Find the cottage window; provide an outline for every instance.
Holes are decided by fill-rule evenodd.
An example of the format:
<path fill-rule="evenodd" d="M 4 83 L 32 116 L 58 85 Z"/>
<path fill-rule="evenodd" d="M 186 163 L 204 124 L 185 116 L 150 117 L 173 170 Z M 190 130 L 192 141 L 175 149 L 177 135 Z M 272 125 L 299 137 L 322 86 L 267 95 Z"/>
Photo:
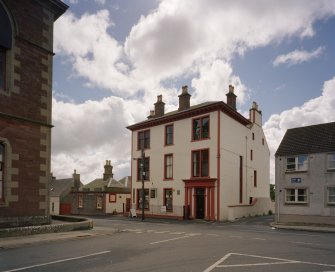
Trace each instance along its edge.
<path fill-rule="evenodd" d="M 109 202 L 111 203 L 115 203 L 117 198 L 117 195 L 112 193 L 110 194 L 109 195 Z"/>
<path fill-rule="evenodd" d="M 100 195 L 98 195 L 96 199 L 96 208 L 98 209 L 102 209 L 103 205 L 103 197 Z"/>
<path fill-rule="evenodd" d="M 208 177 L 209 175 L 209 150 L 207 149 L 202 150 L 192 151 L 192 177 Z"/>
<path fill-rule="evenodd" d="M 171 154 L 167 154 L 169 155 L 165 155 L 164 162 L 165 163 L 164 170 L 164 178 L 167 179 L 172 179 L 173 177 L 173 155 Z"/>
<path fill-rule="evenodd" d="M 174 129 L 173 125 L 169 125 L 165 126 L 165 145 L 172 145 L 173 143 L 173 127 Z"/>
<path fill-rule="evenodd" d="M 83 194 L 78 194 L 78 208 L 83 208 Z"/>
<path fill-rule="evenodd" d="M 5 145 L 2 143 L 0 143 L 0 201 L 3 201 L 4 199 L 4 191 L 5 173 Z"/>
<path fill-rule="evenodd" d="M 328 161 L 327 159 L 328 163 L 328 169 L 333 170 L 335 170 L 335 153 L 331 153 L 333 154 L 328 154 Z"/>
<path fill-rule="evenodd" d="M 209 118 L 208 116 L 200 118 L 194 119 L 193 120 L 193 127 L 192 140 L 196 140 L 207 139 L 209 138 Z"/>
<path fill-rule="evenodd" d="M 168 211 L 172 211 L 173 209 L 173 193 L 172 189 L 164 189 L 164 206 L 166 206 L 166 210 Z"/>
<path fill-rule="evenodd" d="M 137 209 L 142 209 L 142 189 L 137 189 Z M 149 189 L 144 189 L 144 200 L 145 198 L 144 205 L 144 209 L 149 210 Z"/>
<path fill-rule="evenodd" d="M 142 148 L 146 149 L 150 148 L 150 130 L 148 130 L 144 131 L 138 132 L 138 147 L 137 145 L 138 150 L 142 149 Z"/>
<path fill-rule="evenodd" d="M 308 167 L 308 156 L 306 155 L 299 155 L 301 156 L 292 157 L 288 157 L 287 159 L 286 170 L 287 172 L 300 171 L 307 171 Z"/>
<path fill-rule="evenodd" d="M 150 159 L 151 158 L 147 157 L 144 159 L 143 172 L 140 170 L 142 170 L 141 167 L 142 160 L 140 159 L 137 160 L 137 179 L 139 182 L 142 178 L 142 174 L 144 176 L 144 180 L 149 180 L 150 174 Z"/>
<path fill-rule="evenodd" d="M 335 205 L 335 187 L 328 187 L 327 190 L 327 203 L 333 205 Z"/>
<path fill-rule="evenodd" d="M 286 201 L 284 201 L 288 204 L 306 204 L 307 202 L 307 189 L 289 188 L 291 189 L 286 189 Z"/>

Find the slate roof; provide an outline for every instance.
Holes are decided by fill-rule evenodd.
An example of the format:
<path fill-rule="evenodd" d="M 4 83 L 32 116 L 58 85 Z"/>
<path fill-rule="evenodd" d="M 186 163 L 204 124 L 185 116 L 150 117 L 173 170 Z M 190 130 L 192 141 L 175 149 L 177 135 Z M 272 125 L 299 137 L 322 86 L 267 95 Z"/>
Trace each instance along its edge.
<path fill-rule="evenodd" d="M 66 179 L 56 179 L 51 181 L 50 184 L 50 196 L 53 197 L 58 197 L 62 195 L 63 194 L 65 194 L 70 191 L 74 184 L 73 178 L 68 178 Z"/>
<path fill-rule="evenodd" d="M 121 191 L 124 189 L 129 189 L 130 187 L 130 177 L 125 177 L 118 181 L 112 178 L 110 178 L 106 180 L 101 179 L 101 178 L 93 180 L 93 181 L 81 187 L 80 190 L 81 191 L 99 192 L 110 191 L 113 189 L 121 189 Z"/>
<path fill-rule="evenodd" d="M 303 154 L 322 153 L 327 152 L 331 152 L 335 151 L 335 122 L 330 122 L 332 123 L 327 123 L 309 126 L 290 129 L 287 130 L 275 155 L 276 156 L 298 155 Z"/>

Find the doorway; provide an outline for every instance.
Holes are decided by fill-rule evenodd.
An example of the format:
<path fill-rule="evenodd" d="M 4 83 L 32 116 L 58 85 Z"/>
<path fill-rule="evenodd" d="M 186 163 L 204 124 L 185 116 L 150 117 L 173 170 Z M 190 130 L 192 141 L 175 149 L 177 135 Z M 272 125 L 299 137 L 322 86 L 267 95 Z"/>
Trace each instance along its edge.
<path fill-rule="evenodd" d="M 195 189 L 196 195 L 196 218 L 199 219 L 204 219 L 205 213 L 204 214 L 205 208 L 205 189 L 203 188 L 197 188 Z"/>

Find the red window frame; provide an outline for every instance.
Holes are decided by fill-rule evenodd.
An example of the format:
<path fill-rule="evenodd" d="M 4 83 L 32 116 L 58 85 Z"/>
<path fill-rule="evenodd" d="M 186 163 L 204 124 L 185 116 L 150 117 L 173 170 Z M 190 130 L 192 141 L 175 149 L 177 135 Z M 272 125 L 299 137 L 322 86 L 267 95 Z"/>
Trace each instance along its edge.
<path fill-rule="evenodd" d="M 254 187 L 257 187 L 257 172 L 258 171 L 254 170 Z"/>
<path fill-rule="evenodd" d="M 164 188 L 163 191 L 163 206 L 167 207 L 166 208 L 166 211 L 172 212 L 173 210 L 173 189 L 171 188 Z M 166 193 L 167 191 L 171 191 L 171 207 L 168 207 L 166 204 Z"/>
<path fill-rule="evenodd" d="M 164 180 L 169 180 L 173 179 L 173 155 L 172 153 L 170 154 L 165 154 L 164 157 Z M 171 157 L 172 161 L 171 163 L 171 177 L 168 177 L 167 174 L 167 167 L 170 166 L 170 165 L 167 165 L 167 157 Z"/>
<path fill-rule="evenodd" d="M 191 177 L 195 178 L 204 177 L 209 177 L 210 163 L 210 153 L 209 149 L 201 149 L 197 150 L 193 150 L 191 156 L 192 156 L 191 161 L 192 164 L 191 169 Z M 204 172 L 204 155 L 206 151 L 207 153 L 207 176 Z M 198 158 L 198 162 L 195 162 L 194 159 L 194 154 L 199 154 Z M 196 171 L 193 170 L 195 170 L 194 168 L 196 167 Z"/>
<path fill-rule="evenodd" d="M 208 115 L 204 116 L 195 118 L 192 119 L 192 141 L 198 141 L 208 139 L 210 138 L 210 116 Z M 208 135 L 206 136 L 204 136 L 203 125 L 203 121 L 204 119 L 208 119 Z M 194 124 L 198 119 L 200 123 L 199 134 L 199 138 L 194 136 L 196 135 Z"/>
<path fill-rule="evenodd" d="M 165 128 L 165 138 L 164 142 L 165 146 L 173 145 L 174 143 L 174 125 L 172 124 L 168 124 L 170 125 L 166 125 Z M 168 143 L 169 135 L 171 135 L 171 143 Z M 171 128 L 172 128 L 172 132 L 170 133 L 168 133 L 168 129 Z"/>
<path fill-rule="evenodd" d="M 109 203 L 116 203 L 117 199 L 117 194 L 113 193 L 110 193 L 109 196 Z"/>
<path fill-rule="evenodd" d="M 150 147 L 150 130 L 142 130 L 144 131 L 139 131 L 137 135 L 137 149 L 140 150 L 141 150 L 142 146 L 142 141 L 143 143 L 143 148 L 145 149 L 149 149 Z"/>

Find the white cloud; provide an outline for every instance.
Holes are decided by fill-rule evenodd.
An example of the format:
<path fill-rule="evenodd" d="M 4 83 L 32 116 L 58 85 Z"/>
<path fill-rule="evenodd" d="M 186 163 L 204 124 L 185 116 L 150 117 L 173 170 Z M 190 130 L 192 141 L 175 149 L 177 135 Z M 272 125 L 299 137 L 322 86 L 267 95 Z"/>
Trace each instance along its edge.
<path fill-rule="evenodd" d="M 269 146 L 271 154 L 271 182 L 274 183 L 274 155 L 287 129 L 292 128 L 335 121 L 335 77 L 330 80 L 325 82 L 323 88 L 321 96 L 306 102 L 301 106 L 292 108 L 281 113 L 270 116 L 269 120 L 263 126 Z"/>
<path fill-rule="evenodd" d="M 126 175 L 130 175 L 129 163 L 130 159 L 130 133 L 125 127 L 132 123 L 138 122 L 141 117 L 145 116 L 147 111 L 146 107 L 135 101 L 124 101 L 122 98 L 111 97 L 98 101 L 87 101 L 82 104 L 67 103 L 53 99 L 53 121 L 54 127 L 52 131 L 52 167 L 54 175 L 58 178 L 70 176 L 74 168 L 81 174 L 86 183 L 102 175 L 104 160 L 111 160 L 114 169 L 115 177 L 120 178 Z"/>
<path fill-rule="evenodd" d="M 320 57 L 323 52 L 324 52 L 325 48 L 323 47 L 318 47 L 318 48 L 310 52 L 302 50 L 295 50 L 287 54 L 283 55 L 277 56 L 273 63 L 274 66 L 277 66 L 281 64 L 285 64 L 292 65 L 299 64 L 305 62 L 307 62 L 313 59 Z"/>

